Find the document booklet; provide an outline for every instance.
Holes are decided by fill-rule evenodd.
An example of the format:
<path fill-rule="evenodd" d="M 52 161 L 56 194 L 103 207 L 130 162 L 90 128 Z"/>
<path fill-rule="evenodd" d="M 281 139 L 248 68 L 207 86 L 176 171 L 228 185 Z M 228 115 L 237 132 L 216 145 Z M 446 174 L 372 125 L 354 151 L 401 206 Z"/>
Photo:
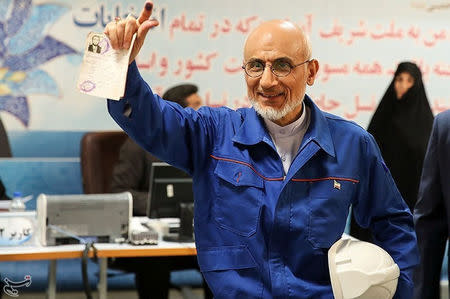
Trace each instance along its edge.
<path fill-rule="evenodd" d="M 94 96 L 118 100 L 124 96 L 129 59 L 136 37 L 135 33 L 129 49 L 115 50 L 111 47 L 111 44 L 107 36 L 103 33 L 90 32 L 87 37 L 84 49 L 84 54 L 78 81 L 77 88 L 80 92 Z"/>

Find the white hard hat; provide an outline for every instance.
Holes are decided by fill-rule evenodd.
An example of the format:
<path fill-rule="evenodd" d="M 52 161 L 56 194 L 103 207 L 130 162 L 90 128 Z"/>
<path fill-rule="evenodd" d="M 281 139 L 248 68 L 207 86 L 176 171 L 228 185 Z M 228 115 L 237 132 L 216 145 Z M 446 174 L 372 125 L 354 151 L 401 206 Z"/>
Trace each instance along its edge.
<path fill-rule="evenodd" d="M 392 299 L 395 293 L 400 272 L 399 268 L 390 255 L 380 247 L 371 243 L 349 238 L 341 238 L 328 250 L 328 258 L 330 275 L 333 292 L 335 299 Z"/>

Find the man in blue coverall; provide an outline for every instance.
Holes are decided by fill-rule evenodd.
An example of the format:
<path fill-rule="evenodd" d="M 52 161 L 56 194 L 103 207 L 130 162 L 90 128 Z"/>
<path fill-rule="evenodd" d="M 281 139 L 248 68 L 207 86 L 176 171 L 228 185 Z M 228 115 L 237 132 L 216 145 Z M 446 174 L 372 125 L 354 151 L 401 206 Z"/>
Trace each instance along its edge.
<path fill-rule="evenodd" d="M 196 111 L 162 99 L 151 90 L 141 77 L 134 60 L 142 45 L 149 29 L 158 25 L 158 20 L 150 19 L 153 3 L 147 2 L 138 19 L 131 17 L 110 23 L 104 28 L 114 49 L 129 48 L 132 34 L 137 33 L 137 38 L 131 54 L 125 97 L 119 101 L 108 100 L 108 109 L 115 121 L 141 146 L 159 158 L 189 173 L 194 179 L 196 246 L 200 268 L 216 298 L 333 298 L 327 259 L 327 250 L 342 236 L 351 204 L 360 227 L 370 227 L 374 236 L 374 241 L 391 255 L 401 270 L 395 298 L 410 299 L 413 291 L 412 272 L 419 259 L 411 213 L 401 197 L 371 135 L 354 123 L 321 111 L 305 93 L 306 85 L 313 85 L 319 66 L 318 60 L 312 59 L 309 42 L 300 28 L 290 22 L 278 20 L 261 23 L 247 38 L 244 49 L 243 67 L 252 108 L 237 109 L 203 107 Z"/>

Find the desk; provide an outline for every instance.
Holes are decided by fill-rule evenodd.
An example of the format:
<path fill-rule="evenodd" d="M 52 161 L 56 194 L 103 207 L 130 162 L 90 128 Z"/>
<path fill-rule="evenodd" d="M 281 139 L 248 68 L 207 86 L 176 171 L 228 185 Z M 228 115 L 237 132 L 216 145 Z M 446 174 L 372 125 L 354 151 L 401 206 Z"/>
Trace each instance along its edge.
<path fill-rule="evenodd" d="M 196 255 L 195 243 L 178 243 L 159 241 L 159 245 L 153 245 L 135 246 L 127 244 L 95 244 L 99 260 L 100 274 L 98 286 L 99 299 L 107 299 L 107 258 L 112 257 L 153 257 L 160 256 L 189 256 Z M 84 245 L 61 245 L 59 246 L 34 246 L 2 247 L 0 254 L 0 261 L 48 260 L 50 260 L 47 296 L 48 299 L 56 299 L 56 263 L 58 259 L 62 259 L 81 258 L 84 249 Z M 93 257 L 93 251 L 91 250 L 88 256 Z"/>

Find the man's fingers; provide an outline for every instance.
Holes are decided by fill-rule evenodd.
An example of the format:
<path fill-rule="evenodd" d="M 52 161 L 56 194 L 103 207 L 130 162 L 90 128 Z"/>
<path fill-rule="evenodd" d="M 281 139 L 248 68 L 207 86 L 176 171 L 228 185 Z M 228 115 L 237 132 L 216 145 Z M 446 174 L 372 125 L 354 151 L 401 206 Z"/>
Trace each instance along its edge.
<path fill-rule="evenodd" d="M 122 49 L 123 47 L 124 38 L 125 24 L 127 24 L 123 21 L 118 21 L 120 22 L 116 23 L 116 32 L 118 45 L 118 49 Z"/>
<path fill-rule="evenodd" d="M 123 44 L 123 48 L 128 49 L 129 49 L 133 35 L 137 30 L 138 25 L 137 25 L 136 21 L 137 20 L 130 16 L 126 19 L 125 23 L 126 22 L 124 33 Z"/>
<path fill-rule="evenodd" d="M 138 19 L 137 20 L 130 15 L 124 20 L 117 22 L 111 22 L 107 24 L 104 32 L 109 38 L 111 43 L 111 47 L 116 50 L 119 49 L 129 49 L 133 34 L 137 32 L 136 44 L 133 50 L 131 59 L 134 59 L 143 44 L 146 35 L 150 29 L 159 25 L 158 21 L 154 19 L 150 19 L 152 13 L 153 5 L 153 1 L 147 1 L 144 6 Z"/>
<path fill-rule="evenodd" d="M 152 1 L 147 1 L 145 4 L 143 9 L 142 10 L 138 19 L 138 23 L 141 24 L 143 24 L 147 19 L 148 21 L 152 13 L 153 5 Z"/>
<path fill-rule="evenodd" d="M 118 49 L 118 42 L 116 30 L 116 24 L 113 22 L 109 22 L 111 23 L 108 23 L 105 29 L 105 33 L 108 37 L 110 41 L 112 49 Z"/>

